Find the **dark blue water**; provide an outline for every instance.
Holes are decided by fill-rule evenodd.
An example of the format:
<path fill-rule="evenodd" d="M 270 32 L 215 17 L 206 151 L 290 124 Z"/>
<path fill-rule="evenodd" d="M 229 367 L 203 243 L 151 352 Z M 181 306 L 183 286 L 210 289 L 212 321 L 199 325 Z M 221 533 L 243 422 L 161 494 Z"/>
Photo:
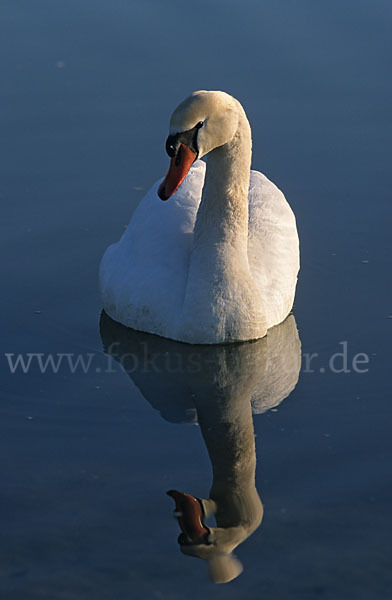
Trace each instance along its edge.
<path fill-rule="evenodd" d="M 49 0 L 2 0 L 0 7 L 0 120 L 1 278 L 3 286 L 1 320 L 1 516 L 1 595 L 8 600 L 62 599 L 197 598 L 384 599 L 391 587 L 390 380 L 392 315 L 390 228 L 392 214 L 390 185 L 391 91 L 391 4 L 383 0 L 318 3 L 304 0 L 273 2 L 182 2 L 85 0 L 62 3 Z M 208 498 L 212 477 L 206 442 L 195 424 L 195 399 L 187 396 L 188 383 L 143 372 L 136 382 L 104 353 L 99 327 L 101 307 L 97 283 L 98 264 L 107 245 L 118 238 L 146 189 L 168 169 L 164 145 L 171 110 L 191 91 L 201 89 L 223 89 L 242 101 L 252 126 L 254 144 L 253 165 L 281 186 L 296 214 L 301 242 L 301 269 L 294 312 L 302 345 L 302 365 L 299 381 L 289 398 L 272 410 L 254 416 L 257 461 L 256 486 L 266 511 L 261 526 L 234 551 L 244 570 L 233 582 L 219 586 L 209 582 L 205 562 L 182 555 L 176 541 L 179 531 L 166 490 L 174 488 Z M 20 367 L 12 374 L 6 354 L 92 355 L 90 369 L 72 372 L 66 363 L 42 373 L 35 358 L 25 374 Z"/>

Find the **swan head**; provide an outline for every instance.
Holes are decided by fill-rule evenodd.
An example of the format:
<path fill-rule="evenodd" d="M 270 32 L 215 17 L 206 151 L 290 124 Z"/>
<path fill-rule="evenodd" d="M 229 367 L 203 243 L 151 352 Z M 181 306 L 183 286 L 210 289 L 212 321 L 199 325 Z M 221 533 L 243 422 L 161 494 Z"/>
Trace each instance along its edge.
<path fill-rule="evenodd" d="M 170 167 L 166 177 L 158 189 L 158 195 L 163 200 L 167 200 L 181 185 L 194 161 L 204 156 L 214 149 L 231 141 L 237 131 L 239 114 L 239 103 L 227 93 L 218 91 L 207 91 L 203 90 L 195 92 L 178 105 L 171 117 L 169 134 L 166 144 L 166 150 L 171 159 Z"/>

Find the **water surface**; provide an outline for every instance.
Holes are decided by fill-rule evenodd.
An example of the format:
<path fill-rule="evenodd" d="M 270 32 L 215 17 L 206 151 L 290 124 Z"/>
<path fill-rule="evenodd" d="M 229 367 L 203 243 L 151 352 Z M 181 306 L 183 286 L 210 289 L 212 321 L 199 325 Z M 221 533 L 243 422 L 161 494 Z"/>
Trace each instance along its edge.
<path fill-rule="evenodd" d="M 354 599 L 384 598 L 391 586 L 390 539 L 390 344 L 392 323 L 390 229 L 392 212 L 390 200 L 391 8 L 387 1 L 299 2 L 166 2 L 50 1 L 2 0 L 0 58 L 2 65 L 0 170 L 2 277 L 3 284 L 1 437 L 2 473 L 1 587 L 6 600 L 106 598 L 246 598 Z M 285 401 L 253 418 L 256 447 L 256 488 L 265 508 L 262 524 L 234 550 L 245 571 L 228 585 L 211 584 L 204 562 L 181 554 L 176 539 L 179 531 L 166 490 L 174 488 L 208 498 L 212 477 L 210 460 L 192 404 L 172 405 L 172 394 L 165 388 L 156 407 L 145 400 L 145 390 L 104 353 L 99 327 L 101 305 L 97 287 L 97 267 L 107 245 L 118 238 L 146 189 L 168 169 L 164 146 L 170 113 L 177 103 L 194 89 L 223 89 L 242 101 L 253 127 L 253 167 L 265 172 L 285 193 L 296 214 L 301 242 L 301 269 L 294 312 L 302 347 L 302 364 L 298 384 Z M 56 374 L 49 368 L 43 374 L 35 358 L 26 374 L 19 368 L 12 374 L 4 353 L 93 356 L 87 373 L 63 363 Z M 369 362 L 352 362 L 360 352 Z"/>

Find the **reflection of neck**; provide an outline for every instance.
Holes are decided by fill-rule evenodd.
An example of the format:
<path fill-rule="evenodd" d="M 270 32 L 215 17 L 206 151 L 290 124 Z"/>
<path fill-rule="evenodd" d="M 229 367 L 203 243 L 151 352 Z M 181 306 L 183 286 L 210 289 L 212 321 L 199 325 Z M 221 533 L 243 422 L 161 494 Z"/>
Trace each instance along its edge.
<path fill-rule="evenodd" d="M 237 395 L 239 391 L 236 387 L 235 396 L 228 394 L 227 388 L 220 396 L 197 402 L 198 419 L 213 467 L 213 482 L 210 494 L 217 525 L 215 532 L 217 544 L 225 546 L 225 551 L 230 551 L 253 532 L 261 522 L 263 511 L 262 504 L 255 486 L 255 472 L 256 462 L 254 434 L 250 399 L 248 394 Z M 208 508 L 210 500 L 204 501 Z"/>

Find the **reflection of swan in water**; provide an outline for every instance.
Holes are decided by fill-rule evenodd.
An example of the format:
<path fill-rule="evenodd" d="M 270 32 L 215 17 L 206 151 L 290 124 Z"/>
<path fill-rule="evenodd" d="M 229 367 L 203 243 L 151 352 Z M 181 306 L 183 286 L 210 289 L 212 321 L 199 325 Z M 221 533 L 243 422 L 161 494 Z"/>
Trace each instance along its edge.
<path fill-rule="evenodd" d="M 213 482 L 208 500 L 172 490 L 168 492 L 176 502 L 176 512 L 182 532 L 178 539 L 182 552 L 208 561 L 210 577 L 216 582 L 226 582 L 235 578 L 243 569 L 231 552 L 261 524 L 263 507 L 255 486 L 255 471 L 256 461 L 252 413 L 261 413 L 279 404 L 295 387 L 300 369 L 300 344 L 294 317 L 290 316 L 281 324 L 271 329 L 266 337 L 254 342 L 216 346 L 192 346 L 125 328 L 102 313 L 101 322 L 101 334 L 105 350 L 121 363 L 143 395 L 169 421 L 199 423 L 213 468 Z M 205 519 L 210 515 L 214 515 L 217 527 L 205 526 Z"/>

